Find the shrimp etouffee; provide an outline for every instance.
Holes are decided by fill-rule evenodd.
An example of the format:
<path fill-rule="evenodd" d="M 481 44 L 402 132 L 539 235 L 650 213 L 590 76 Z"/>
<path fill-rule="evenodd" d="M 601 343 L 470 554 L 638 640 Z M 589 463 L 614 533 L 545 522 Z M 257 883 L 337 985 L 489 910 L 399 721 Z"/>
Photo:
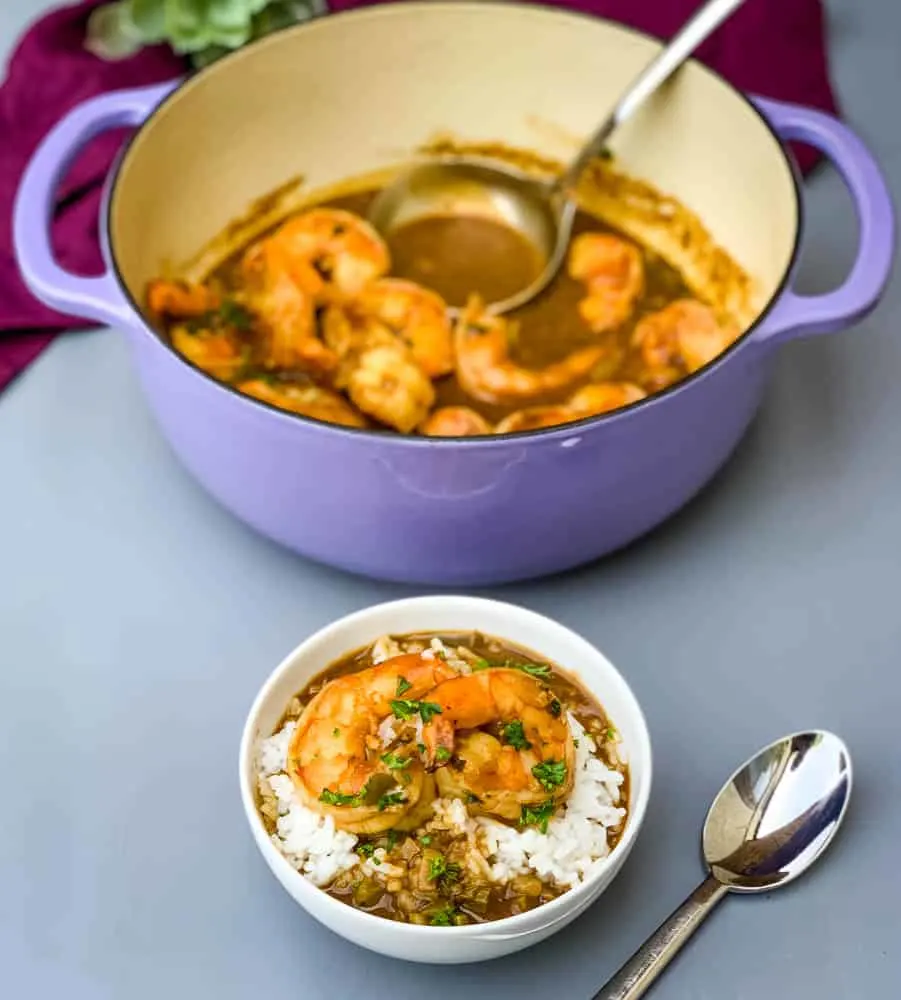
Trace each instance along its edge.
<path fill-rule="evenodd" d="M 381 917 L 415 924 L 451 926 L 510 917 L 552 900 L 583 879 L 617 844 L 628 822 L 629 772 L 620 735 L 599 703 L 575 679 L 556 666 L 507 641 L 475 633 L 385 636 L 329 666 L 292 699 L 274 734 L 263 741 L 257 806 L 272 841 L 295 867 L 336 899 Z"/>
<path fill-rule="evenodd" d="M 527 286 L 540 270 L 540 258 L 524 237 L 500 223 L 484 218 L 425 218 L 400 226 L 387 242 L 364 220 L 375 190 L 340 198 L 297 213 L 238 251 L 201 282 L 157 279 L 146 288 L 146 312 L 174 350 L 196 367 L 243 394 L 289 413 L 346 427 L 439 437 L 469 437 L 532 431 L 576 421 L 629 406 L 682 380 L 714 359 L 736 339 L 741 328 L 692 295 L 679 273 L 658 255 L 606 227 L 585 212 L 578 212 L 566 265 L 541 297 L 506 316 L 493 316 L 484 304 Z M 452 321 L 448 305 L 460 310 Z"/>

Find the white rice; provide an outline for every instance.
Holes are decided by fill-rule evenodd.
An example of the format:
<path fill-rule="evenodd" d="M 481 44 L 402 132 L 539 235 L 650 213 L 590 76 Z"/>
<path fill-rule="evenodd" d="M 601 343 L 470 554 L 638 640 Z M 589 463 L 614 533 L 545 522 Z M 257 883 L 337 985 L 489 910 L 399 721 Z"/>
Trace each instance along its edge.
<path fill-rule="evenodd" d="M 492 863 L 492 878 L 501 881 L 530 869 L 544 879 L 552 878 L 560 885 L 572 886 L 585 879 L 593 867 L 609 854 L 608 829 L 618 827 L 626 814 L 626 810 L 618 806 L 624 776 L 619 772 L 608 768 L 594 754 L 595 744 L 574 717 L 569 715 L 569 722 L 576 742 L 574 786 L 566 803 L 549 822 L 546 835 L 533 826 L 522 829 L 512 828 L 489 818 L 479 817 L 474 821 L 481 829 L 485 845 L 483 851 Z"/>
<path fill-rule="evenodd" d="M 402 650 L 398 642 L 390 636 L 386 635 L 376 640 L 372 647 L 371 654 L 371 659 L 373 664 L 378 664 L 390 658 L 401 654 Z"/>
<path fill-rule="evenodd" d="M 293 782 L 286 771 L 289 742 L 297 723 L 291 720 L 276 734 L 260 742 L 258 757 L 258 777 L 261 793 L 265 795 L 268 788 L 275 797 L 278 805 L 277 829 L 271 840 L 293 867 L 319 886 L 326 885 L 341 872 L 349 869 L 358 863 L 359 858 L 354 849 L 357 839 L 354 835 L 336 829 L 333 818 L 320 816 L 302 805 L 297 798 Z"/>
<path fill-rule="evenodd" d="M 473 864 L 488 877 L 499 882 L 532 871 L 544 879 L 554 879 L 559 885 L 572 886 L 583 880 L 609 854 L 608 829 L 619 827 L 627 811 L 619 805 L 623 774 L 607 767 L 594 754 L 594 743 L 574 717 L 568 715 L 576 745 L 574 786 L 566 803 L 550 821 L 545 835 L 532 826 L 520 830 L 485 817 L 470 817 L 462 801 L 442 798 L 435 802 L 435 821 L 468 839 Z M 278 818 L 273 843 L 296 869 L 316 885 L 325 886 L 340 873 L 358 866 L 365 874 L 386 877 L 402 873 L 385 862 L 385 852 L 380 849 L 362 863 L 354 849 L 358 837 L 336 829 L 332 817 L 322 817 L 303 806 L 297 798 L 293 782 L 285 772 L 288 747 L 296 722 L 290 721 L 274 736 L 261 740 L 258 749 L 258 778 L 263 796 L 270 790 L 277 802 Z M 385 746 L 387 732 L 379 734 Z"/>
<path fill-rule="evenodd" d="M 382 747 L 387 747 L 397 738 L 394 723 L 394 717 L 389 715 L 381 722 L 378 728 L 378 734 Z"/>

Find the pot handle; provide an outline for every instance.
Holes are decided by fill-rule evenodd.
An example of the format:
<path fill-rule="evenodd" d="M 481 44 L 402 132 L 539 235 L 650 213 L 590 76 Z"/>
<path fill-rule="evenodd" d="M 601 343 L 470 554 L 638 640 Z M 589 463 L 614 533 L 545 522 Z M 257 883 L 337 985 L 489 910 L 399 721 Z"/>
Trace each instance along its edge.
<path fill-rule="evenodd" d="M 142 124 L 153 110 L 181 81 L 173 80 L 165 83 L 113 92 L 93 98 L 76 106 L 55 125 L 39 145 L 27 166 L 17 192 L 13 214 L 13 238 L 18 265 L 26 285 L 39 300 L 57 311 L 110 325 L 126 324 L 134 319 L 134 313 L 114 274 L 108 270 L 99 277 L 76 276 L 63 269 L 56 260 L 52 249 L 50 235 L 58 185 L 76 156 L 90 140 L 106 130 Z"/>
<path fill-rule="evenodd" d="M 890 276 L 895 244 L 895 222 L 892 201 L 884 176 L 872 155 L 854 132 L 831 115 L 800 106 L 768 99 L 755 98 L 756 104 L 783 139 L 801 141 L 816 147 L 834 164 L 852 196 L 859 226 L 859 243 L 857 257 L 846 280 L 835 290 L 822 295 L 806 296 L 787 289 L 761 325 L 755 339 L 771 343 L 814 334 L 835 332 L 865 317 L 878 302 Z"/>

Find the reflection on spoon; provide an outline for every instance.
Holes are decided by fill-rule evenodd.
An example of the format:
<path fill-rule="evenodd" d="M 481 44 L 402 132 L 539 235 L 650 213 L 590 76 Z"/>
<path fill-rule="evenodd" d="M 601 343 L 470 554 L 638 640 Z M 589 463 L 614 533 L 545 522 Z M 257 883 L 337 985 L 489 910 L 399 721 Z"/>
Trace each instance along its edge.
<path fill-rule="evenodd" d="M 833 839 L 845 815 L 852 784 L 851 756 L 842 740 L 827 731 L 812 731 L 785 737 L 760 751 L 733 774 L 711 805 L 703 830 L 703 856 L 711 874 L 595 996 L 594 1000 L 639 1000 L 687 940 L 727 892 L 754 893 L 789 883 L 807 870 Z"/>

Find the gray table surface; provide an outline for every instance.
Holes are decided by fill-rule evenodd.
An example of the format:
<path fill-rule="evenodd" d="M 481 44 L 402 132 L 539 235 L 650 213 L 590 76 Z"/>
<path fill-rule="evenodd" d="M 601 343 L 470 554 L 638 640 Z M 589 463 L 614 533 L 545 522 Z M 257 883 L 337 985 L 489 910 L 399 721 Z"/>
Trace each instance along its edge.
<path fill-rule="evenodd" d="M 119 335 L 105 331 L 66 336 L 0 398 L 0 772 L 4 800 L 0 834 L 0 995 L 11 997 L 125 998 L 277 996 L 405 1000 L 472 994 L 502 1000 L 587 998 L 699 880 L 698 836 L 708 802 L 733 767 L 769 739 L 805 726 L 831 727 L 850 743 L 857 785 L 845 827 L 829 855 L 804 881 L 765 898 L 729 898 L 655 990 L 659 1000 L 901 996 L 901 912 L 896 871 L 901 830 L 898 718 L 901 699 L 901 282 L 894 282 L 881 309 L 854 331 L 786 347 L 762 413 L 736 457 L 711 488 L 674 521 L 622 555 L 563 578 L 491 591 L 571 624 L 599 645 L 627 674 L 647 712 L 656 754 L 656 785 L 640 842 L 614 886 L 570 930 L 520 956 L 479 966 L 434 968 L 392 962 L 349 945 L 308 918 L 267 873 L 246 829 L 236 787 L 236 752 L 241 723 L 260 682 L 297 640 L 341 614 L 409 592 L 312 565 L 261 540 L 216 507 L 181 470 L 150 420 Z M 829 5 L 835 81 L 849 119 L 875 149 L 901 197 L 901 122 L 899 118 L 901 13 L 895 0 L 836 0 Z M 827 171 L 811 180 L 802 290 L 822 290 L 841 278 L 853 254 L 853 216 L 838 178 Z M 46 0 L 0 4 L 0 37 L 6 46 Z"/>

